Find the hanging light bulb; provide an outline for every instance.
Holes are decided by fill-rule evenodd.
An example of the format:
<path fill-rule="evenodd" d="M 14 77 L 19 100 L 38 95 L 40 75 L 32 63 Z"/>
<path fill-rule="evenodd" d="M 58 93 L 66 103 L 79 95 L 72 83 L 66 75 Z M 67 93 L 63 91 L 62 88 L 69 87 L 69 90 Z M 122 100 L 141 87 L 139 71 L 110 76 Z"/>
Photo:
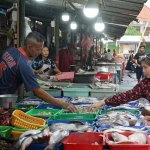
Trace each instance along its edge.
<path fill-rule="evenodd" d="M 87 16 L 88 18 L 92 18 L 96 17 L 99 11 L 99 9 L 98 5 L 95 0 L 88 0 L 85 6 L 84 7 L 83 11 L 86 17 Z"/>
<path fill-rule="evenodd" d="M 68 12 L 67 11 L 66 0 L 65 1 L 65 10 L 62 14 L 62 20 L 65 21 L 69 21 L 70 17 Z"/>
<path fill-rule="evenodd" d="M 102 22 L 102 18 L 100 17 L 99 16 L 94 26 L 96 31 L 100 32 L 104 30 L 105 26 L 106 25 Z"/>
<path fill-rule="evenodd" d="M 74 30 L 77 28 L 77 23 L 73 21 L 72 23 L 71 21 L 70 27 L 73 31 Z"/>
<path fill-rule="evenodd" d="M 69 21 L 69 19 L 70 17 L 68 12 L 66 10 L 63 14 L 62 12 L 62 20 L 65 21 Z"/>

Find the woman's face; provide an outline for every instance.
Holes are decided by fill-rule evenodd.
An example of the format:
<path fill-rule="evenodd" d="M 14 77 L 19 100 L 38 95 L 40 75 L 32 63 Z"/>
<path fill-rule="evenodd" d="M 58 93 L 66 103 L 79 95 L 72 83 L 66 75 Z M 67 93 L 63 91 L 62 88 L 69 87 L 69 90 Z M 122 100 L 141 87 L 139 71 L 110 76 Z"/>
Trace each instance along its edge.
<path fill-rule="evenodd" d="M 45 47 L 43 48 L 41 53 L 43 57 L 47 58 L 49 54 L 49 51 L 47 47 Z"/>
<path fill-rule="evenodd" d="M 150 78 L 150 66 L 148 65 L 143 61 L 141 63 L 143 70 L 143 72 L 146 78 Z"/>

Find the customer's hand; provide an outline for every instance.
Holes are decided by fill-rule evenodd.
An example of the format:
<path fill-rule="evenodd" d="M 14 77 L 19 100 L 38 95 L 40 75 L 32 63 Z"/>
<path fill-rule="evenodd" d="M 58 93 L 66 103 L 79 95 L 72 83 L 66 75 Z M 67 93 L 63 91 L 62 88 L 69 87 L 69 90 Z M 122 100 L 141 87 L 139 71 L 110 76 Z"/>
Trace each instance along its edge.
<path fill-rule="evenodd" d="M 69 103 L 65 103 L 61 106 L 66 109 L 67 109 L 72 112 L 75 112 L 75 114 L 78 110 L 77 109 L 73 104 Z"/>
<path fill-rule="evenodd" d="M 105 106 L 105 101 L 103 100 L 98 101 L 100 102 L 90 105 L 89 104 L 88 111 L 100 109 L 104 104 Z"/>

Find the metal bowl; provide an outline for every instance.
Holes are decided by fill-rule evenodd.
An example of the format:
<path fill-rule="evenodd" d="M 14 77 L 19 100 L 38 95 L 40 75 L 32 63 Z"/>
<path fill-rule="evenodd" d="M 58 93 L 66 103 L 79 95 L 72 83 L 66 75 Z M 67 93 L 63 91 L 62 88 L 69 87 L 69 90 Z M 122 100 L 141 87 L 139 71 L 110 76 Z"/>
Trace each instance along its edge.
<path fill-rule="evenodd" d="M 14 94 L 3 94 L 5 95 L 0 95 L 0 107 L 4 108 L 8 108 L 6 109 L 10 108 L 14 108 L 15 105 L 18 97 L 18 95 Z"/>

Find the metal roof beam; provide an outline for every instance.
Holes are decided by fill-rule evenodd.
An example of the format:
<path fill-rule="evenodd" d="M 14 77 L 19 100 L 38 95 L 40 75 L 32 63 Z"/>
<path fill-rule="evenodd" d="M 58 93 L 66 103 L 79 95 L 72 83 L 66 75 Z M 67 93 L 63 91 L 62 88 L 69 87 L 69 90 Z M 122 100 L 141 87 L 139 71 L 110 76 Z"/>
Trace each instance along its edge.
<path fill-rule="evenodd" d="M 136 4 L 142 4 L 146 2 L 148 0 L 116 0 L 117 2 L 121 1 L 122 2 L 128 2 Z"/>
<path fill-rule="evenodd" d="M 138 15 L 139 13 L 139 11 L 126 10 L 121 8 L 116 8 L 109 6 L 104 7 L 106 8 L 102 8 L 99 10 L 110 12 L 124 14 L 129 14 Z"/>
<path fill-rule="evenodd" d="M 139 4 L 134 4 L 127 2 L 120 1 L 119 3 L 119 1 L 105 0 L 105 6 L 107 7 L 108 6 L 116 8 L 120 8 L 124 10 L 129 10 L 134 11 L 132 10 L 137 11 L 138 11 L 143 7 Z"/>
<path fill-rule="evenodd" d="M 105 15 L 109 15 L 113 17 L 121 17 L 129 19 L 135 19 L 135 16 L 130 16 L 130 15 L 118 13 L 106 11 L 104 10 L 103 10 L 99 12 L 101 13 L 99 14 Z"/>

